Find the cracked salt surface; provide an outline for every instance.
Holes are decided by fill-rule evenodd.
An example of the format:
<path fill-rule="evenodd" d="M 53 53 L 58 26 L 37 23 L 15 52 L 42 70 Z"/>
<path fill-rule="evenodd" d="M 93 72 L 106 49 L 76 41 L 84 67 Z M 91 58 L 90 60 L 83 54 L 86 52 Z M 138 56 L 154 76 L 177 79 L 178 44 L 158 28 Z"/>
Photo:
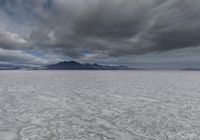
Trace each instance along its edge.
<path fill-rule="evenodd" d="M 200 73 L 196 72 L 166 71 L 0 71 L 0 140 L 200 140 Z"/>

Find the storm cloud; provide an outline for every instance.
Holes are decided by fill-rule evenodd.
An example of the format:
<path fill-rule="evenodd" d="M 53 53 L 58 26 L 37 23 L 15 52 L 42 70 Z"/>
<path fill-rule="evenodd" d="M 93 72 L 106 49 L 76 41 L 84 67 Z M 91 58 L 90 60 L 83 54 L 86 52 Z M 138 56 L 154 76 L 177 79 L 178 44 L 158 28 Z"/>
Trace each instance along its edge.
<path fill-rule="evenodd" d="M 41 51 L 47 54 L 49 53 L 64 57 L 78 60 L 91 61 L 101 60 L 105 61 L 114 59 L 118 60 L 122 57 L 130 58 L 131 59 L 135 56 L 147 55 L 153 53 L 163 53 L 170 51 L 188 48 L 200 48 L 200 0 L 14 0 L 0 0 L 0 48 L 5 50 L 36 51 Z M 85 53 L 85 50 L 89 50 L 89 53 Z"/>

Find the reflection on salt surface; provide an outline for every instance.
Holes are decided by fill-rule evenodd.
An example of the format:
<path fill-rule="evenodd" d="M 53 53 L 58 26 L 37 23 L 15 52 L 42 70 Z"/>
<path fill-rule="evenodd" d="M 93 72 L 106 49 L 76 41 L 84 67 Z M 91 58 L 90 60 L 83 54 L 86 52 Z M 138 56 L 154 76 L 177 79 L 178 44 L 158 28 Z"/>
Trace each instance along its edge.
<path fill-rule="evenodd" d="M 0 71 L 0 140 L 155 140 L 195 140 L 200 139 L 200 93 L 199 81 L 200 73 L 196 72 L 160 71 L 8 71 Z"/>

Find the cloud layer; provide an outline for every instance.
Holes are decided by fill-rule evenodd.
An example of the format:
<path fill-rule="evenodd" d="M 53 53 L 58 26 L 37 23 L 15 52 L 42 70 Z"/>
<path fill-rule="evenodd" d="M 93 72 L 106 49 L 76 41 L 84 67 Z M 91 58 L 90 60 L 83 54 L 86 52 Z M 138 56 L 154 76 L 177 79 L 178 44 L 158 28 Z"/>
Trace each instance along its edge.
<path fill-rule="evenodd" d="M 0 48 L 5 50 L 14 51 L 41 51 L 44 53 L 57 55 L 64 58 L 68 58 L 86 61 L 105 61 L 114 59 L 119 60 L 123 57 L 132 59 L 136 56 L 147 55 L 151 53 L 161 53 L 174 50 L 194 47 L 198 48 L 200 45 L 200 0 L 15 0 L 0 0 Z M 86 54 L 85 50 L 89 50 Z"/>

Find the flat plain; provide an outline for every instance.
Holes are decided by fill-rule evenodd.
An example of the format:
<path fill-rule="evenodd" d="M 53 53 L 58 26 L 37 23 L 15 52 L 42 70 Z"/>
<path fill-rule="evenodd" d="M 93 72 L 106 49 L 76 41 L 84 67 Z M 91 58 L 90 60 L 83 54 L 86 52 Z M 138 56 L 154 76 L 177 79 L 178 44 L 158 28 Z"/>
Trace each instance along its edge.
<path fill-rule="evenodd" d="M 196 71 L 24 71 L 0 71 L 0 140 L 200 140 L 200 72 Z"/>

